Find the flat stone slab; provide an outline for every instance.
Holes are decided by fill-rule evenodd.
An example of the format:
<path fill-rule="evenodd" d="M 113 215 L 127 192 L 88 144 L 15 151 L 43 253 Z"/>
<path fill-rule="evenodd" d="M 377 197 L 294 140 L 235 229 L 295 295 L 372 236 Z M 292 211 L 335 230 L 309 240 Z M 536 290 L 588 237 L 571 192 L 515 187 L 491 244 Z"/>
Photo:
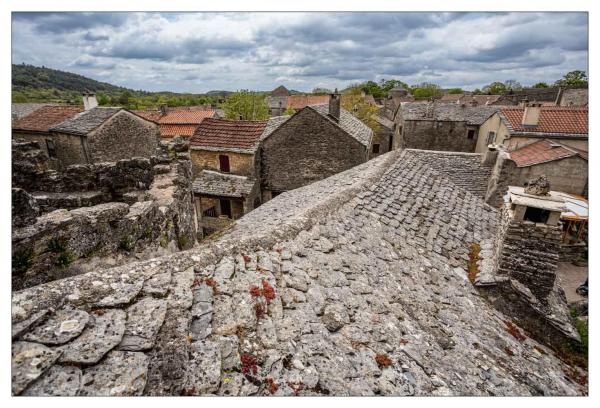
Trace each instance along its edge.
<path fill-rule="evenodd" d="M 111 307 L 129 303 L 141 290 L 145 281 L 142 279 L 130 283 L 124 282 L 115 282 L 110 284 L 111 290 L 110 295 L 106 296 L 97 302 L 94 306 L 103 307 Z"/>
<path fill-rule="evenodd" d="M 192 343 L 190 346 L 190 359 L 188 365 L 185 392 L 192 395 L 199 395 L 216 392 L 219 388 L 221 373 L 221 352 L 219 343 L 207 340 Z"/>
<path fill-rule="evenodd" d="M 82 370 L 76 367 L 68 366 L 54 365 L 42 376 L 21 394 L 27 396 L 76 396 L 80 388 L 81 384 Z"/>
<path fill-rule="evenodd" d="M 145 294 L 160 296 L 165 296 L 168 292 L 171 281 L 171 274 L 169 270 L 165 272 L 156 274 L 149 279 L 145 281 L 142 291 Z"/>
<path fill-rule="evenodd" d="M 168 298 L 170 307 L 185 309 L 192 307 L 193 297 L 191 287 L 194 280 L 194 271 L 192 267 L 180 272 L 174 273 L 172 276 L 172 286 Z"/>
<path fill-rule="evenodd" d="M 119 347 L 120 350 L 132 351 L 147 350 L 153 347 L 156 341 L 157 335 L 164 321 L 167 308 L 167 301 L 163 299 L 157 299 L 150 297 L 146 297 L 127 308 L 127 322 L 125 328 L 125 332 Z"/>
<path fill-rule="evenodd" d="M 87 328 L 83 332 L 80 336 L 70 343 L 60 347 L 63 351 L 60 361 L 64 363 L 69 363 L 92 364 L 97 363 L 104 355 L 121 342 L 125 330 L 126 314 L 123 310 L 113 309 L 108 309 L 104 310 L 98 310 L 92 317 Z"/>
<path fill-rule="evenodd" d="M 147 381 L 148 363 L 149 359 L 145 354 L 140 352 L 118 351 L 112 351 L 107 356 L 100 364 L 84 370 L 82 381 L 82 385 L 79 395 L 86 396 L 137 396 L 142 395 L 144 389 Z"/>
<path fill-rule="evenodd" d="M 50 311 L 49 309 L 45 309 L 35 313 L 27 319 L 12 325 L 12 337 L 13 339 L 18 337 L 29 330 L 29 328 L 33 326 L 44 318 Z"/>
<path fill-rule="evenodd" d="M 80 335 L 89 321 L 89 315 L 87 312 L 75 309 L 62 309 L 50 316 L 46 322 L 36 327 L 30 332 L 24 335 L 23 340 L 32 341 L 49 345 L 60 345 L 65 343 Z"/>
<path fill-rule="evenodd" d="M 14 343 L 12 347 L 12 361 L 11 365 L 12 373 L 12 395 L 19 395 L 27 386 L 43 374 L 47 369 L 51 367 L 61 354 L 59 350 L 49 348 L 43 345 L 30 342 L 20 341 Z"/>

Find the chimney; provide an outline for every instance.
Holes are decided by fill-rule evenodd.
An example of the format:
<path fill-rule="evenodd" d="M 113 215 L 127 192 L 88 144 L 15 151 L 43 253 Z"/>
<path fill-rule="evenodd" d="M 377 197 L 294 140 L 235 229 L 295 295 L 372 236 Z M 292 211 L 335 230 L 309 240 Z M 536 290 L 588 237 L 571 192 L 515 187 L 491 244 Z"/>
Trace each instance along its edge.
<path fill-rule="evenodd" d="M 330 116 L 337 122 L 339 122 L 340 116 L 340 103 L 341 105 L 340 95 L 338 92 L 337 88 L 336 88 L 333 94 L 330 95 L 329 108 L 329 116 Z"/>
<path fill-rule="evenodd" d="M 165 104 L 161 104 L 159 108 L 160 111 L 163 116 L 167 114 L 168 112 L 168 106 Z"/>
<path fill-rule="evenodd" d="M 477 99 L 476 101 L 473 97 L 469 103 L 470 106 L 477 106 L 478 104 Z"/>
<path fill-rule="evenodd" d="M 94 108 L 98 106 L 98 103 L 96 97 L 94 93 L 83 93 L 82 99 L 83 97 L 84 110 L 86 111 Z"/>
<path fill-rule="evenodd" d="M 498 156 L 499 152 L 497 147 L 492 145 L 489 145 L 486 151 L 482 156 L 481 164 L 485 166 L 492 167 L 496 163 Z"/>
<path fill-rule="evenodd" d="M 525 106 L 524 109 L 521 125 L 525 126 L 529 126 L 534 127 L 538 125 L 541 108 L 541 104 L 533 102 Z"/>

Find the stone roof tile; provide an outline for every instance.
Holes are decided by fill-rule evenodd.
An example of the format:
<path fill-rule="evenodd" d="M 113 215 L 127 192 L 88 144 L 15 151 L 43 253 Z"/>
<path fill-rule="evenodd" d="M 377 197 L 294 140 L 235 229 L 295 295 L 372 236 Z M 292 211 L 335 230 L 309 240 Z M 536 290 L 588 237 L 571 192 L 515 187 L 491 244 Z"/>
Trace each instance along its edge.
<path fill-rule="evenodd" d="M 86 135 L 98 127 L 122 109 L 123 108 L 109 107 L 96 107 L 89 110 L 81 112 L 63 122 L 58 125 L 54 126 L 50 129 L 51 131 L 81 135 Z"/>
<path fill-rule="evenodd" d="M 193 189 L 194 193 L 198 194 L 214 196 L 221 196 L 237 198 L 242 198 L 249 195 L 256 184 L 256 180 L 243 176 L 228 174 L 207 170 L 203 170 L 193 183 Z"/>
<path fill-rule="evenodd" d="M 408 102 L 401 105 L 400 109 L 404 120 L 425 120 L 448 121 L 463 121 L 471 125 L 480 125 L 488 119 L 492 115 L 501 109 L 496 106 L 474 106 L 435 102 L 431 103 Z"/>

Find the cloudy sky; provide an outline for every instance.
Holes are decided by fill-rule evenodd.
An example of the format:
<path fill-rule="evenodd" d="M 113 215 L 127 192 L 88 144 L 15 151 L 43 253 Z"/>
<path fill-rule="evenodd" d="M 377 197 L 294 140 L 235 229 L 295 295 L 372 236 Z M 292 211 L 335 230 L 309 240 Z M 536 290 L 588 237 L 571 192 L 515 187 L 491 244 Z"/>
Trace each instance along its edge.
<path fill-rule="evenodd" d="M 315 87 L 340 88 L 359 81 L 396 78 L 413 85 L 427 80 L 445 87 L 476 88 L 497 80 L 515 79 L 525 85 L 540 81 L 552 82 L 571 70 L 588 70 L 588 17 L 585 13 L 237 13 L 12 13 L 12 63 L 26 63 L 75 72 L 98 80 L 132 88 L 152 91 L 201 92 L 217 89 L 233 90 L 242 89 L 269 90 L 280 84 L 292 89 L 309 91 Z"/>

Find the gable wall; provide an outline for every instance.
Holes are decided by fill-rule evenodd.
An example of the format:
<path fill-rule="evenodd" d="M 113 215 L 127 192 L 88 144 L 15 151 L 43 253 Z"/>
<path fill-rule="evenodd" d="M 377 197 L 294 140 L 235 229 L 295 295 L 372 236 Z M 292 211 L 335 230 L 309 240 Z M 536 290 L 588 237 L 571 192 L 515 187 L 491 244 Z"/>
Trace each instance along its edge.
<path fill-rule="evenodd" d="M 404 120 L 402 123 L 402 139 L 401 143 L 403 148 L 443 151 L 468 152 L 474 152 L 476 147 L 478 130 L 477 126 L 469 125 L 465 122 L 422 120 L 413 121 Z M 472 139 L 468 139 L 467 132 L 470 129 L 474 129 L 475 133 Z"/>
<path fill-rule="evenodd" d="M 125 111 L 120 111 L 98 128 L 88 134 L 87 141 L 91 160 L 96 163 L 106 161 L 114 161 L 136 157 L 149 157 L 155 154 L 160 140 L 160 133 L 158 125 L 145 120 Z"/>
<path fill-rule="evenodd" d="M 334 124 L 309 108 L 301 110 L 263 141 L 261 148 L 261 181 L 263 189 L 271 191 L 286 191 L 300 187 L 325 178 L 355 166 L 367 160 L 367 152 L 365 147 Z"/>

